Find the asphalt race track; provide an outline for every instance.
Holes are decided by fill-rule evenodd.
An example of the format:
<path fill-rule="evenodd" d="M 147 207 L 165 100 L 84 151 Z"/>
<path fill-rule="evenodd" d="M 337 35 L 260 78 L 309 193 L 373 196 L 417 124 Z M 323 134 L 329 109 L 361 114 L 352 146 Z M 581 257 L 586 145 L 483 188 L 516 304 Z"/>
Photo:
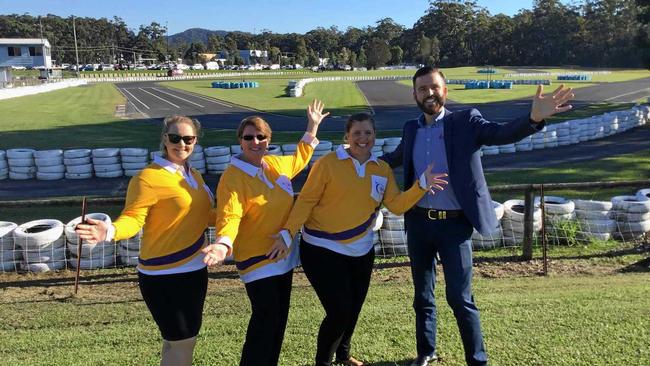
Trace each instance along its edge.
<path fill-rule="evenodd" d="M 292 131 L 304 129 L 306 122 L 303 118 L 291 117 L 270 114 L 184 91 L 163 87 L 153 82 L 117 83 L 118 90 L 128 99 L 127 113 L 155 120 L 174 114 L 188 115 L 198 118 L 206 128 L 225 129 L 234 129 L 244 117 L 255 114 L 263 116 L 276 131 Z M 650 149 L 650 125 L 604 139 L 556 148 L 483 157 L 483 164 L 486 170 L 501 170 L 542 167 L 565 162 L 578 162 Z M 94 178 L 88 180 L 28 181 L 3 180 L 0 186 L 0 199 L 9 199 L 16 197 L 52 197 L 85 195 L 124 196 L 130 177 L 110 179 Z M 365 95 L 375 115 L 378 129 L 401 130 L 404 121 L 419 116 L 419 111 L 413 102 L 411 88 L 392 81 L 358 81 L 358 87 Z M 576 99 L 572 104 L 576 107 L 599 101 L 628 102 L 650 95 L 650 77 L 646 79 L 588 87 L 576 90 Z M 498 122 L 504 122 L 528 112 L 530 108 L 530 100 L 519 100 L 468 106 L 453 102 L 453 91 L 449 93 L 447 106 L 451 111 L 472 107 L 478 108 L 486 119 Z M 335 116 L 322 124 L 321 130 L 342 131 L 346 116 Z M 216 187 L 217 176 L 206 176 L 206 181 L 210 187 Z M 303 172 L 295 181 L 299 188 L 307 177 Z M 553 87 L 544 91 L 552 91 Z"/>

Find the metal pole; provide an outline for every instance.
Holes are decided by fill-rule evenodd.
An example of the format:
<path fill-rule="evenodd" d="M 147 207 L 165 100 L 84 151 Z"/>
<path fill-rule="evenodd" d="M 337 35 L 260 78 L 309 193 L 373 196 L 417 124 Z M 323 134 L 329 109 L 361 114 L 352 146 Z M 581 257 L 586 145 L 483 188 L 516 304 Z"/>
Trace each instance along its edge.
<path fill-rule="evenodd" d="M 75 18 L 76 17 L 72 16 L 73 21 L 73 25 L 74 43 L 75 47 L 76 67 L 76 73 L 78 79 L 80 77 L 79 62 L 78 53 L 77 40 L 76 31 Z"/>
<path fill-rule="evenodd" d="M 534 206 L 534 192 L 532 187 L 528 187 L 525 192 L 524 225 L 524 233 L 522 253 L 522 259 L 527 260 L 531 260 L 533 256 L 532 248 L 533 234 Z"/>

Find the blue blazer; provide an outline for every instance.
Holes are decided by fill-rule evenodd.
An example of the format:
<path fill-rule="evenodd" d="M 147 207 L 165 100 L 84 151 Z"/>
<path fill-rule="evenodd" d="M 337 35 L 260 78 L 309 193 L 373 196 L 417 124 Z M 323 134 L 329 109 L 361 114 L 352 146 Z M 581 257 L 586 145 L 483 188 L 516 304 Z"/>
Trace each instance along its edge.
<path fill-rule="evenodd" d="M 494 231 L 498 224 L 491 198 L 484 175 L 480 155 L 480 146 L 485 145 L 499 145 L 513 143 L 540 130 L 544 127 L 545 122 L 540 123 L 535 127 L 531 122 L 528 114 L 505 124 L 501 124 L 488 121 L 483 118 L 478 110 L 472 109 L 453 112 L 445 109 L 445 115 L 442 120 L 443 126 L 445 147 L 449 171 L 449 178 L 456 197 L 465 215 L 476 230 L 485 236 Z M 413 147 L 418 126 L 418 118 L 406 122 L 403 128 L 402 140 L 394 152 L 385 155 L 380 157 L 394 167 L 402 165 L 404 169 L 404 182 L 411 182 L 414 176 L 413 153 Z"/>

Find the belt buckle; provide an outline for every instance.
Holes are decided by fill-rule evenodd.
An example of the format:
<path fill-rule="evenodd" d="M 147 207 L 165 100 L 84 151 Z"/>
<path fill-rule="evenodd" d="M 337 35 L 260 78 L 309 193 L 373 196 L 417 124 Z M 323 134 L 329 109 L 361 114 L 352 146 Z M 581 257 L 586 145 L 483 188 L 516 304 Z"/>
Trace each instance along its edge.
<path fill-rule="evenodd" d="M 446 217 L 447 212 L 443 210 L 428 209 L 427 214 L 428 218 L 433 221 L 438 220 L 444 220 L 448 217 Z"/>

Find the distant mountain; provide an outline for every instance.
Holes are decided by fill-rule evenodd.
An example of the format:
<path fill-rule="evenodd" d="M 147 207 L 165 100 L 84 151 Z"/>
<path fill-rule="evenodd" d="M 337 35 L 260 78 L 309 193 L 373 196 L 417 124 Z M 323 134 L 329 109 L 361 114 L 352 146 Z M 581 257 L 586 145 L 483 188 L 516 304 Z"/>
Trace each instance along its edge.
<path fill-rule="evenodd" d="M 189 43 L 196 42 L 202 42 L 203 44 L 207 44 L 208 37 L 213 34 L 224 36 L 230 32 L 221 30 L 211 30 L 200 28 L 191 28 L 182 32 L 174 34 L 169 36 L 168 39 L 171 44 L 183 42 Z"/>

